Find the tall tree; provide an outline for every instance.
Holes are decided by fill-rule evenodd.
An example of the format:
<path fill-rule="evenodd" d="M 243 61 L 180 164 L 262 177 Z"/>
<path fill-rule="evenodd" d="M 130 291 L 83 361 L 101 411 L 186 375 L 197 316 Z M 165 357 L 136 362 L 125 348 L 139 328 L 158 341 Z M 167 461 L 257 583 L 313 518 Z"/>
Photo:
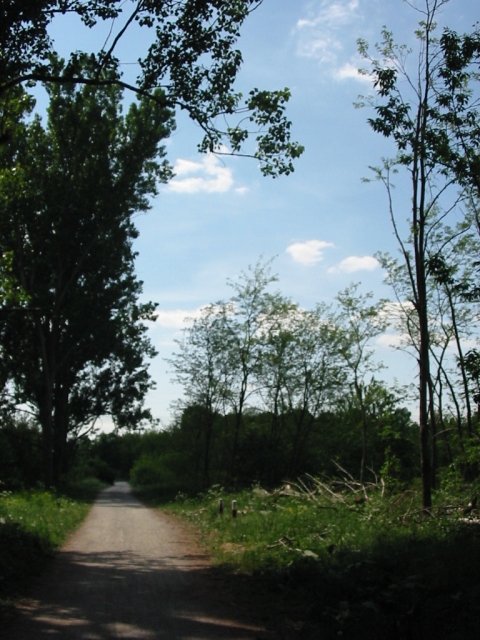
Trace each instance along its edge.
<path fill-rule="evenodd" d="M 431 234 L 428 267 L 430 280 L 438 291 L 437 297 L 440 301 L 439 306 L 445 309 L 441 326 L 445 337 L 449 335 L 456 353 L 455 373 L 459 374 L 460 389 L 459 396 L 464 407 L 464 416 L 467 434 L 470 438 L 473 434 L 473 418 L 471 402 L 471 395 L 465 363 L 465 342 L 475 337 L 477 326 L 475 319 L 477 310 L 470 300 L 468 294 L 477 275 L 475 265 L 480 253 L 480 241 L 476 228 L 475 217 L 469 210 L 462 221 L 452 228 L 439 223 Z M 453 385 L 447 379 L 447 384 L 450 389 Z M 463 426 L 459 424 L 459 431 Z"/>
<path fill-rule="evenodd" d="M 472 434 L 473 424 L 469 385 L 467 377 L 464 345 L 473 339 L 477 331 L 474 306 L 465 300 L 464 292 L 469 290 L 475 271 L 474 264 L 480 250 L 480 245 L 472 216 L 468 214 L 459 222 L 451 227 L 444 222 L 443 216 L 440 212 L 432 210 L 429 219 L 429 232 L 426 244 L 426 281 L 429 313 L 428 317 L 430 336 L 430 364 L 432 401 L 430 409 L 430 422 L 432 429 L 432 456 L 435 463 L 437 437 L 434 432 L 438 422 L 439 431 L 446 443 L 448 436 L 444 424 L 449 413 L 455 415 L 459 437 L 462 441 L 464 426 L 468 435 Z M 418 318 L 411 300 L 411 285 L 406 262 L 386 254 L 377 254 L 378 258 L 386 274 L 385 282 L 394 290 L 396 304 L 389 306 L 391 319 L 401 337 L 397 347 L 419 359 L 419 333 Z M 432 480 L 435 471 L 433 463 Z"/>
<path fill-rule="evenodd" d="M 295 320 L 298 314 L 298 306 L 288 299 L 277 296 L 274 312 L 271 319 L 262 335 L 262 354 L 259 366 L 255 374 L 256 384 L 263 409 L 270 418 L 270 428 L 265 440 L 270 459 L 269 470 L 272 478 L 283 478 L 288 470 L 284 464 L 287 456 L 288 440 L 287 424 L 288 420 L 288 401 L 286 393 L 288 379 L 293 375 L 292 353 L 295 349 Z"/>
<path fill-rule="evenodd" d="M 210 479 L 210 465 L 213 431 L 215 420 L 224 407 L 226 394 L 229 387 L 232 373 L 229 369 L 224 349 L 226 336 L 225 329 L 225 310 L 222 304 L 212 305 L 203 308 L 200 317 L 194 319 L 192 325 L 185 329 L 182 340 L 177 340 L 178 350 L 167 362 L 172 366 L 173 380 L 182 385 L 184 398 L 175 404 L 183 411 L 182 420 L 187 415 L 197 422 L 197 437 L 203 450 L 200 454 L 203 460 L 202 479 L 203 486 L 208 486 Z"/>
<path fill-rule="evenodd" d="M 345 365 L 351 388 L 361 416 L 362 456 L 360 468 L 360 483 L 364 480 L 367 452 L 367 432 L 369 424 L 369 387 L 375 388 L 375 382 L 373 372 L 382 368 L 382 364 L 373 360 L 372 340 L 387 330 L 387 318 L 384 312 L 386 301 L 382 300 L 372 304 L 373 293 L 369 293 L 362 295 L 358 293 L 359 283 L 354 283 L 343 291 L 337 294 L 338 309 L 335 315 L 335 325 L 338 331 L 339 353 Z"/>
<path fill-rule="evenodd" d="M 179 343 L 179 350 L 169 361 L 173 368 L 175 379 L 183 385 L 185 400 L 182 405 L 196 405 L 203 408 L 205 417 L 210 416 L 209 420 L 204 421 L 205 461 L 209 459 L 208 454 L 214 418 L 221 411 L 224 416 L 225 436 L 226 479 L 229 485 L 235 480 L 239 443 L 244 425 L 244 415 L 251 399 L 257 396 L 264 381 L 261 372 L 267 341 L 273 327 L 278 328 L 279 316 L 285 300 L 277 293 L 269 293 L 268 286 L 277 279 L 271 272 L 270 262 L 260 261 L 241 274 L 238 281 L 228 281 L 234 292 L 231 298 L 206 307 L 199 318 L 184 331 L 184 337 Z M 205 477 L 209 477 L 207 465 Z"/>
<path fill-rule="evenodd" d="M 133 213 L 149 209 L 148 197 L 156 193 L 156 184 L 171 176 L 160 141 L 169 135 L 172 125 L 171 112 L 148 99 L 133 103 L 125 117 L 121 111 L 122 91 L 116 86 L 95 87 L 71 85 L 49 85 L 50 102 L 47 127 L 43 127 L 38 117 L 24 126 L 23 133 L 2 146 L 0 172 L 0 248 L 12 256 L 12 271 L 28 298 L 31 313 L 4 314 L 0 332 L 2 365 L 15 384 L 17 400 L 34 407 L 42 427 L 45 484 L 58 483 L 65 467 L 67 439 L 100 415 L 110 414 L 120 426 L 133 425 L 149 415 L 142 407 L 144 396 L 151 384 L 147 371 L 147 359 L 155 353 L 146 335 L 145 321 L 152 317 L 154 305 L 137 302 L 143 285 L 135 276 L 132 243 L 137 233 L 132 221 Z M 88 60 L 84 60 L 84 74 L 97 73 Z"/>
<path fill-rule="evenodd" d="M 250 155 L 258 158 L 263 172 L 272 176 L 293 171 L 292 160 L 300 155 L 304 149 L 290 139 L 290 123 L 285 116 L 285 105 L 290 96 L 288 89 L 273 91 L 252 90 L 245 99 L 233 86 L 242 63 L 242 54 L 236 47 L 242 25 L 249 15 L 261 5 L 263 0 L 118 0 L 15 0 L 4 3 L 0 28 L 0 96 L 13 87 L 38 82 L 53 84 L 82 84 L 120 87 L 148 97 L 164 107 L 186 110 L 200 126 L 205 136 L 199 145 L 202 150 L 221 152 L 221 143 L 227 144 L 230 153 Z M 54 63 L 55 48 L 50 33 L 50 27 L 68 14 L 78 16 L 78 29 L 94 29 L 98 23 L 110 21 L 110 35 L 98 51 L 88 52 L 95 72 L 87 75 L 81 63 L 82 54 L 73 53 L 67 65 L 60 70 Z M 142 34 L 136 42 L 145 42 L 145 50 L 139 61 L 140 73 L 134 83 L 125 82 L 117 54 L 120 43 L 132 29 L 142 29 Z M 253 133 L 255 142 L 250 149 L 244 147 Z M 9 130 L 2 130 L 0 135 L 8 138 Z"/>
<path fill-rule="evenodd" d="M 285 364 L 288 372 L 284 380 L 284 395 L 286 402 L 286 410 L 292 423 L 290 457 L 288 472 L 291 477 L 299 472 L 299 462 L 307 444 L 316 420 L 322 412 L 330 410 L 335 404 L 343 388 L 343 367 L 339 355 L 338 333 L 333 325 L 328 306 L 318 304 L 313 311 L 298 310 L 292 314 L 290 322 L 293 337 Z"/>
<path fill-rule="evenodd" d="M 448 191 L 452 186 L 456 192 L 465 183 L 459 169 L 465 164 L 471 167 L 468 153 L 474 140 L 468 117 L 464 121 L 464 127 L 457 128 L 451 124 L 456 112 L 461 110 L 461 100 L 472 91 L 466 84 L 477 76 L 457 76 L 455 82 L 449 80 L 446 52 L 449 46 L 435 37 L 436 14 L 448 0 L 424 0 L 420 11 L 423 16 L 416 34 L 418 41 L 417 58 L 413 65 L 414 73 L 410 75 L 407 64 L 410 51 L 407 47 L 396 45 L 390 32 L 383 30 L 383 42 L 377 47 L 381 60 L 371 57 L 365 41 L 359 40 L 360 52 L 371 65 L 371 75 L 377 96 L 376 100 L 369 102 L 376 112 L 369 122 L 374 131 L 393 139 L 397 150 L 397 157 L 375 170 L 376 177 L 386 185 L 388 191 L 391 217 L 401 254 L 407 268 L 411 300 L 418 324 L 419 418 L 421 448 L 422 488 L 423 508 L 428 511 L 432 502 L 432 480 L 429 415 L 434 419 L 432 384 L 430 365 L 430 333 L 427 284 L 428 258 L 427 248 L 432 213 L 439 210 L 445 202 L 442 215 L 447 215 L 464 195 L 452 196 Z M 391 176 L 398 169 L 404 169 L 409 176 L 411 187 L 411 203 L 409 223 L 411 234 L 411 247 L 403 239 L 393 204 Z M 461 143 L 464 134 L 468 146 Z"/>
<path fill-rule="evenodd" d="M 225 390 L 225 406 L 233 415 L 229 443 L 230 455 L 228 475 L 228 481 L 232 482 L 235 476 L 238 453 L 238 443 L 244 420 L 244 411 L 250 398 L 258 392 L 257 376 L 263 355 L 264 338 L 270 325 L 275 322 L 275 316 L 278 305 L 279 294 L 271 294 L 268 290 L 269 285 L 278 280 L 277 276 L 271 273 L 271 261 L 264 262 L 260 259 L 255 266 L 250 266 L 247 272 L 242 272 L 238 281 L 228 281 L 234 293 L 225 307 L 224 322 L 225 333 L 224 346 L 224 355 L 230 372 L 228 389 Z"/>

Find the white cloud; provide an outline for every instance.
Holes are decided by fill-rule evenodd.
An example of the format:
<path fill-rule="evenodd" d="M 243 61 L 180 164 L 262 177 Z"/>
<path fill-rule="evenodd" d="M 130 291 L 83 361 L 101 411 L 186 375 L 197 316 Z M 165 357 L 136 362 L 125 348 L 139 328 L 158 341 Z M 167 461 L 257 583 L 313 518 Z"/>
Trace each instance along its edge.
<path fill-rule="evenodd" d="M 359 0 L 336 0 L 328 2 L 328 0 L 323 2 L 323 8 L 315 18 L 311 19 L 302 19 L 298 20 L 297 25 L 299 29 L 307 27 L 336 27 L 351 21 L 355 15 L 359 5 Z"/>
<path fill-rule="evenodd" d="M 402 332 L 389 332 L 381 335 L 376 338 L 375 343 L 378 347 L 384 348 L 403 349 L 413 348 L 412 338 L 408 333 Z M 462 342 L 462 348 L 465 350 L 473 348 L 478 348 L 478 340 L 472 339 L 464 339 Z M 457 348 L 455 343 L 452 340 L 447 347 L 447 353 L 451 355 L 457 355 Z M 397 303 L 392 303 L 391 306 L 395 312 L 395 306 L 399 314 L 403 312 L 401 310 L 404 306 L 408 309 L 409 306 L 413 308 L 410 302 L 403 305 L 397 305 Z"/>
<path fill-rule="evenodd" d="M 337 52 L 342 49 L 341 43 L 332 36 L 325 34 L 325 35 L 312 38 L 301 41 L 298 52 L 303 57 L 314 58 L 323 63 L 329 63 L 334 64 L 337 59 Z"/>
<path fill-rule="evenodd" d="M 330 268 L 327 272 L 332 273 L 342 272 L 351 273 L 358 271 L 372 271 L 379 266 L 379 262 L 372 256 L 365 256 L 361 257 L 355 256 L 350 256 L 342 261 L 335 267 Z"/>
<path fill-rule="evenodd" d="M 200 317 L 203 307 L 201 307 L 191 311 L 179 309 L 175 310 L 158 310 L 155 312 L 156 320 L 156 324 L 166 328 L 173 328 L 177 329 L 185 327 L 188 324 L 194 319 Z"/>
<path fill-rule="evenodd" d="M 323 260 L 323 249 L 333 247 L 333 243 L 316 240 L 310 240 L 303 243 L 299 242 L 294 243 L 288 247 L 287 246 L 286 252 L 290 254 L 294 261 L 304 264 L 313 264 L 322 260 Z"/>
<path fill-rule="evenodd" d="M 344 52 L 346 48 L 353 49 L 355 43 L 345 41 L 346 26 L 351 25 L 357 26 L 363 17 L 359 10 L 359 0 L 323 0 L 319 9 L 308 17 L 298 20 L 296 27 L 298 39 L 297 54 L 300 56 L 314 59 L 327 68 L 331 76 L 339 80 L 355 79 L 365 82 L 367 78 L 359 74 L 355 65 L 355 55 L 352 49 L 349 53 Z"/>
<path fill-rule="evenodd" d="M 414 306 L 412 302 L 408 300 L 405 300 L 401 302 L 396 302 L 390 301 L 384 304 L 380 312 L 380 316 L 390 324 L 400 327 L 405 320 L 406 316 L 411 317 L 414 312 Z"/>
<path fill-rule="evenodd" d="M 201 171 L 203 167 L 202 163 L 192 161 L 179 158 L 176 163 L 174 169 L 176 176 L 180 176 Z"/>
<path fill-rule="evenodd" d="M 220 193 L 228 191 L 233 186 L 234 182 L 231 169 L 223 165 L 219 159 L 213 154 L 208 154 L 199 162 L 182 159 L 178 159 L 174 167 L 175 176 L 169 183 L 168 190 L 178 193 L 195 193 L 199 192 L 214 193 Z M 200 174 L 193 177 L 192 174 Z"/>
<path fill-rule="evenodd" d="M 356 80 L 363 83 L 371 84 L 372 81 L 369 75 L 360 73 L 359 71 L 359 67 L 352 63 L 353 62 L 348 62 L 334 71 L 334 77 L 339 80 L 352 79 Z"/>
<path fill-rule="evenodd" d="M 379 336 L 376 340 L 376 345 L 380 347 L 397 348 L 404 346 L 408 342 L 408 338 L 406 335 L 398 334 L 387 334 L 387 333 Z"/>

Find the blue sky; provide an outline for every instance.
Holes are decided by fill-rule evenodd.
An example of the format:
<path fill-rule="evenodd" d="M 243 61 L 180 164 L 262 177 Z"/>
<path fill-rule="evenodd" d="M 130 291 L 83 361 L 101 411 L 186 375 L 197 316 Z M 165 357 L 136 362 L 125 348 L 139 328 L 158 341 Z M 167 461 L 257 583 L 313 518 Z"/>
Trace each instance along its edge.
<path fill-rule="evenodd" d="M 356 39 L 361 36 L 373 44 L 379 40 L 383 24 L 393 31 L 396 41 L 414 45 L 414 30 L 421 16 L 403 0 L 264 0 L 264 4 L 247 19 L 239 45 L 245 59 L 237 86 L 246 93 L 250 88 L 277 89 L 288 86 L 293 94 L 287 111 L 293 123 L 293 137 L 307 148 L 291 176 L 275 179 L 263 178 L 254 160 L 200 155 L 195 151 L 202 132 L 181 115 L 175 134 L 167 142 L 168 157 L 177 174 L 170 184 L 163 186 L 149 213 L 135 219 L 141 235 L 136 243 L 138 276 L 144 281 L 144 298 L 159 303 L 157 321 L 149 333 L 159 354 L 150 368 L 158 388 L 147 398 L 154 415 L 166 425 L 170 419 L 169 405 L 182 391 L 171 383 L 166 361 L 175 348 L 174 338 L 180 338 L 184 317 L 195 315 L 201 306 L 231 295 L 226 283 L 259 259 L 276 256 L 272 269 L 279 275 L 278 289 L 307 309 L 319 302 L 331 302 L 338 291 L 345 289 L 352 282 L 362 282 L 362 291 L 374 291 L 380 298 L 391 295 L 382 283 L 383 273 L 372 255 L 377 251 L 397 251 L 388 215 L 386 195 L 380 183 L 362 183 L 370 165 L 378 165 L 381 158 L 395 155 L 390 143 L 371 131 L 367 123 L 369 111 L 352 107 L 359 94 L 369 93 L 369 84 L 356 70 L 363 65 L 357 54 Z M 469 31 L 480 16 L 478 0 L 450 0 L 439 16 L 439 26 L 445 24 L 460 32 Z M 415 375 L 415 363 L 390 350 L 385 341 L 377 346 L 379 355 L 397 376 L 411 380 Z M 66 22 L 52 31 L 59 47 L 72 48 L 76 36 L 79 48 L 85 48 L 85 34 Z M 135 61 L 139 44 L 138 33 L 125 40 L 120 56 L 123 62 Z M 102 36 L 89 34 L 92 44 Z"/>

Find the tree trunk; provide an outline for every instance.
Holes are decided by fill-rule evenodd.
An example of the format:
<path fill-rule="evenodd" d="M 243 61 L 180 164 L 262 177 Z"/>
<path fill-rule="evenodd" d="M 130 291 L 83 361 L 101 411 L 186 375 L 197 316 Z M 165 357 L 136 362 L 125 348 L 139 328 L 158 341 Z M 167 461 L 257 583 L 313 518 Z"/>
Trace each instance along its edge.
<path fill-rule="evenodd" d="M 43 398 L 39 402 L 39 420 L 42 431 L 42 457 L 43 479 L 45 488 L 49 489 L 54 485 L 53 462 L 53 430 L 52 417 L 51 394 L 46 391 Z"/>
<path fill-rule="evenodd" d="M 55 367 L 53 361 L 53 356 L 51 352 L 48 331 L 45 331 L 40 319 L 36 319 L 36 327 L 39 338 L 40 352 L 42 365 L 42 369 L 41 373 L 43 380 L 41 391 L 41 397 L 37 398 L 39 410 L 39 419 L 42 430 L 42 442 L 43 472 L 44 484 L 47 489 L 51 488 L 54 484 L 54 433 L 53 410 L 53 391 L 54 387 L 53 374 Z"/>
<path fill-rule="evenodd" d="M 57 385 L 55 391 L 54 424 L 54 442 L 53 465 L 53 478 L 55 486 L 59 486 L 63 476 L 67 469 L 67 444 L 69 429 L 68 400 L 69 396 L 69 390 L 67 384 Z"/>
<path fill-rule="evenodd" d="M 210 407 L 206 416 L 205 417 L 204 442 L 204 453 L 203 476 L 203 482 L 204 488 L 208 488 L 210 485 L 210 462 L 211 444 L 213 431 L 213 427 L 215 420 L 215 415 Z"/>
<path fill-rule="evenodd" d="M 453 328 L 458 354 L 458 363 L 460 368 L 465 399 L 467 415 L 467 432 L 469 437 L 473 436 L 472 419 L 472 414 L 467 376 L 465 368 L 465 362 L 458 328 L 456 320 L 456 313 L 451 291 L 447 283 L 446 288 L 451 314 Z"/>
<path fill-rule="evenodd" d="M 425 57 L 426 63 L 424 81 L 425 81 L 423 97 L 419 104 L 416 119 L 416 128 L 415 141 L 413 147 L 414 156 L 412 170 L 413 193 L 412 204 L 412 227 L 414 239 L 414 249 L 416 292 L 416 310 L 418 315 L 420 335 L 419 354 L 419 416 L 421 459 L 422 491 L 422 506 L 425 512 L 432 507 L 432 471 L 429 441 L 429 399 L 428 387 L 430 380 L 430 341 L 427 302 L 427 284 L 425 242 L 425 232 L 427 212 L 427 191 L 428 183 L 426 165 L 426 156 L 425 143 L 427 124 L 428 103 L 430 91 L 429 84 L 429 41 L 427 36 Z"/>

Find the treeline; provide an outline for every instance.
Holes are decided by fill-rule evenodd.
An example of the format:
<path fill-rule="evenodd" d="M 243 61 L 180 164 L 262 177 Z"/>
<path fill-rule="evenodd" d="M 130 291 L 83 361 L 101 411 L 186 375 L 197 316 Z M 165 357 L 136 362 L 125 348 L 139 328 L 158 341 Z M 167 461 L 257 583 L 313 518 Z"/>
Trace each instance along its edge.
<path fill-rule="evenodd" d="M 389 388 L 381 377 L 384 367 L 377 355 L 377 340 L 392 326 L 398 328 L 398 308 L 385 300 L 374 301 L 372 293 L 363 294 L 355 283 L 337 295 L 332 305 L 321 304 L 307 311 L 271 287 L 278 279 L 271 273 L 271 262 L 261 261 L 230 283 L 233 293 L 230 299 L 206 306 L 187 326 L 169 363 L 174 379 L 182 385 L 184 396 L 174 404 L 175 418 L 167 429 L 105 434 L 95 438 L 69 437 L 66 446 L 64 477 L 72 479 L 94 476 L 107 483 L 120 478 L 170 494 L 180 491 L 194 493 L 217 483 L 229 488 L 250 486 L 254 481 L 268 487 L 305 474 L 333 476 L 340 471 L 363 481 L 379 479 L 390 487 L 406 486 L 422 473 L 418 427 L 406 407 L 407 400 L 415 397 L 415 386 Z M 445 346 L 438 330 L 435 347 L 444 353 L 431 388 L 439 403 L 432 403 L 431 425 L 435 436 L 431 439 L 432 485 L 436 487 L 442 474 L 452 469 L 468 481 L 478 476 L 478 417 L 465 408 L 476 396 L 475 384 L 464 386 L 465 364 L 451 349 L 447 367 L 448 325 L 444 319 Z M 2 445 L 0 481 L 9 486 L 31 485 L 41 480 L 41 432 L 33 422 L 9 418 L 0 430 Z M 471 304 L 461 301 L 456 305 L 457 317 L 471 317 Z M 456 321 L 460 340 L 462 325 L 471 336 L 471 326 Z"/>
<path fill-rule="evenodd" d="M 242 122 L 257 126 L 254 155 L 266 175 L 288 174 L 304 148 L 291 141 L 284 112 L 290 91 L 252 91 L 243 107 L 233 85 L 242 57 L 232 50 L 250 3 L 224 2 L 212 26 L 212 12 L 182 2 L 154 19 L 146 7 L 141 22 L 146 28 L 155 24 L 162 46 L 151 48 L 144 61 L 143 84 L 131 87 L 139 99 L 123 111 L 124 87 L 116 58 L 75 53 L 67 63 L 58 57 L 45 33 L 56 12 L 39 8 L 39 14 L 8 13 L 2 32 L 11 54 L 0 73 L 0 386 L 2 481 L 8 485 L 36 483 L 40 477 L 47 487 L 60 485 L 70 475 L 92 473 L 110 478 L 132 474 L 137 481 L 172 483 L 194 489 L 220 482 L 230 487 L 257 479 L 268 484 L 305 472 L 330 473 L 337 463 L 362 481 L 372 472 L 407 482 L 419 465 L 424 509 L 429 510 L 441 467 L 458 469 L 466 479 L 478 476 L 478 410 L 480 398 L 480 353 L 478 349 L 479 163 L 480 118 L 477 97 L 480 32 L 459 35 L 448 29 L 434 36 L 437 4 L 426 0 L 418 32 L 418 62 L 409 76 L 403 49 L 386 29 L 374 51 L 361 39 L 358 51 L 367 64 L 375 95 L 358 104 L 372 108 L 371 128 L 392 140 L 395 157 L 383 160 L 371 175 L 385 187 L 398 255 L 378 254 L 394 301 L 376 301 L 354 284 L 336 296 L 335 305 L 306 310 L 269 287 L 275 279 L 268 264 L 259 263 L 234 283 L 231 299 L 207 305 L 186 330 L 170 363 L 173 377 L 185 390 L 176 407 L 176 421 L 164 432 L 120 437 L 133 448 L 124 466 L 110 459 L 119 437 L 89 441 L 98 418 L 109 415 L 119 431 L 136 430 L 153 421 L 144 399 L 153 385 L 147 365 L 155 353 L 144 321 L 155 319 L 155 303 L 141 303 L 142 285 L 135 272 L 135 214 L 148 210 L 160 184 L 169 180 L 173 172 L 165 158 L 165 141 L 175 128 L 175 108 L 186 109 L 206 134 L 200 150 L 214 152 L 223 140 L 235 155 L 250 136 Z M 412 395 L 417 407 L 420 453 L 406 411 L 408 390 L 387 387 L 380 377 L 381 365 L 373 354 L 374 343 L 389 327 L 394 329 L 398 348 L 411 353 L 417 366 Z M 45 123 L 36 115 L 27 82 L 43 82 L 50 100 Z M 97 19 L 119 16 L 120 6 L 114 2 L 107 13 L 90 3 L 73 10 L 91 27 Z M 393 179 L 398 172 L 409 179 L 409 222 L 404 226 L 405 202 L 395 203 Z M 171 56 L 171 28 L 186 45 L 186 57 Z M 219 114 L 242 117 L 240 125 L 217 129 Z M 156 81 L 166 77 L 172 81 L 161 92 Z M 213 71 L 203 61 L 214 50 Z"/>
<path fill-rule="evenodd" d="M 117 480 L 131 480 L 135 485 L 150 486 L 167 495 L 174 495 L 179 491 L 193 494 L 213 484 L 238 488 L 251 486 L 254 481 L 271 488 L 286 479 L 305 474 L 335 476 L 342 468 L 357 478 L 362 460 L 361 415 L 353 403 L 347 402 L 335 412 L 324 412 L 312 420 L 309 433 L 300 448 L 295 439 L 299 416 L 286 413 L 280 417 L 276 433 L 272 432 L 273 416 L 269 413 L 246 409 L 237 443 L 237 461 L 235 477 L 231 478 L 232 431 L 236 416 L 216 414 L 212 422 L 208 452 L 208 480 L 205 476 L 206 424 L 212 419 L 201 406 L 188 406 L 168 429 L 143 431 L 120 434 L 113 432 L 77 442 L 70 452 L 68 475 L 70 482 L 94 476 L 107 484 Z M 382 477 L 386 485 L 399 487 L 409 484 L 418 473 L 418 446 L 417 427 L 411 422 L 408 410 L 397 407 L 385 390 L 379 389 L 367 437 L 368 454 L 366 481 Z M 0 481 L 4 489 L 20 489 L 37 486 L 42 480 L 41 435 L 38 427 L 26 421 L 4 424 L 0 430 Z"/>
<path fill-rule="evenodd" d="M 376 476 L 391 486 L 409 483 L 422 471 L 417 424 L 413 423 L 405 401 L 415 398 L 415 386 L 390 389 L 381 378 L 383 365 L 375 355 L 376 340 L 390 327 L 402 332 L 403 348 L 414 347 L 415 332 L 402 330 L 404 319 L 397 306 L 385 300 L 373 301 L 373 294 L 361 294 L 357 283 L 337 295 L 333 305 L 318 305 L 312 310 L 303 309 L 277 291 L 270 292 L 276 277 L 271 274 L 271 264 L 260 262 L 230 284 L 234 292 L 230 299 L 206 306 L 184 331 L 169 362 L 174 379 L 183 386 L 184 397 L 176 403 L 177 416 L 166 431 L 145 437 L 148 444 L 134 464 L 130 478 L 137 484 L 155 486 L 159 489 L 197 491 L 216 483 L 229 487 L 245 486 L 257 481 L 268 487 L 305 473 L 333 475 L 341 469 L 363 481 Z M 434 436 L 430 442 L 432 485 L 437 486 L 440 475 L 450 468 L 469 480 L 476 475 L 477 418 L 468 408 L 475 393 L 475 384 L 463 386 L 467 376 L 464 359 L 451 349 L 452 333 L 445 314 L 436 331 L 432 355 L 442 354 L 437 370 L 432 367 L 431 425 Z M 472 335 L 472 304 L 459 297 L 454 306 L 458 341 Z M 442 298 L 431 277 L 430 295 L 440 306 Z"/>
<path fill-rule="evenodd" d="M 344 469 L 357 478 L 362 460 L 361 415 L 355 406 L 346 406 L 343 412 L 325 412 L 315 417 L 309 416 L 310 428 L 300 446 L 296 439 L 299 416 L 297 412 L 278 415 L 277 425 L 272 413 L 247 410 L 243 417 L 241 432 L 234 441 L 236 416 L 232 414 L 211 416 L 199 405 L 186 408 L 175 424 L 167 430 L 144 436 L 146 446 L 141 447 L 142 453 L 133 466 L 130 477 L 135 485 L 154 487 L 160 493 L 173 494 L 180 491 L 192 494 L 215 484 L 230 488 L 250 487 L 255 481 L 265 487 L 273 487 L 284 481 L 305 474 L 334 476 Z M 367 437 L 368 458 L 365 479 L 382 479 L 392 488 L 407 486 L 420 471 L 415 462 L 418 458 L 417 429 L 412 425 L 408 410 L 390 407 L 383 407 L 372 424 Z M 231 460 L 234 443 L 236 448 L 235 476 L 231 476 Z"/>
<path fill-rule="evenodd" d="M 132 217 L 149 209 L 160 184 L 169 180 L 173 170 L 165 158 L 164 142 L 175 128 L 176 110 L 186 111 L 201 128 L 200 150 L 210 152 L 225 147 L 256 158 L 264 175 L 276 176 L 293 172 L 293 160 L 302 154 L 303 147 L 291 139 L 285 110 L 290 90 L 268 91 L 253 89 L 246 98 L 234 88 L 242 57 L 236 45 L 242 25 L 250 12 L 251 0 L 201 3 L 177 2 L 137 6 L 125 25 L 116 30 L 115 19 L 125 17 L 125 4 L 116 0 L 74 2 L 67 8 L 59 2 L 8 3 L 0 27 L 2 54 L 0 75 L 0 410 L 7 421 L 18 421 L 17 410 L 28 411 L 41 427 L 42 475 L 45 486 L 60 486 L 72 465 L 71 452 L 101 416 L 109 415 L 117 427 L 133 429 L 152 420 L 143 401 L 153 383 L 148 372 L 148 362 L 156 353 L 147 335 L 146 320 L 154 319 L 154 302 L 141 303 L 142 285 L 135 272 L 133 243 L 138 234 Z M 77 21 L 76 30 L 81 36 L 108 20 L 112 46 L 73 51 L 66 60 L 59 57 L 49 30 L 67 14 Z M 132 25 L 143 29 L 145 48 L 139 59 L 139 75 L 133 83 L 125 83 L 116 47 Z M 46 118 L 39 118 L 30 90 L 39 82 L 49 98 Z M 229 123 L 221 129 L 216 123 L 220 113 Z M 133 100 L 125 106 L 125 90 Z"/>

